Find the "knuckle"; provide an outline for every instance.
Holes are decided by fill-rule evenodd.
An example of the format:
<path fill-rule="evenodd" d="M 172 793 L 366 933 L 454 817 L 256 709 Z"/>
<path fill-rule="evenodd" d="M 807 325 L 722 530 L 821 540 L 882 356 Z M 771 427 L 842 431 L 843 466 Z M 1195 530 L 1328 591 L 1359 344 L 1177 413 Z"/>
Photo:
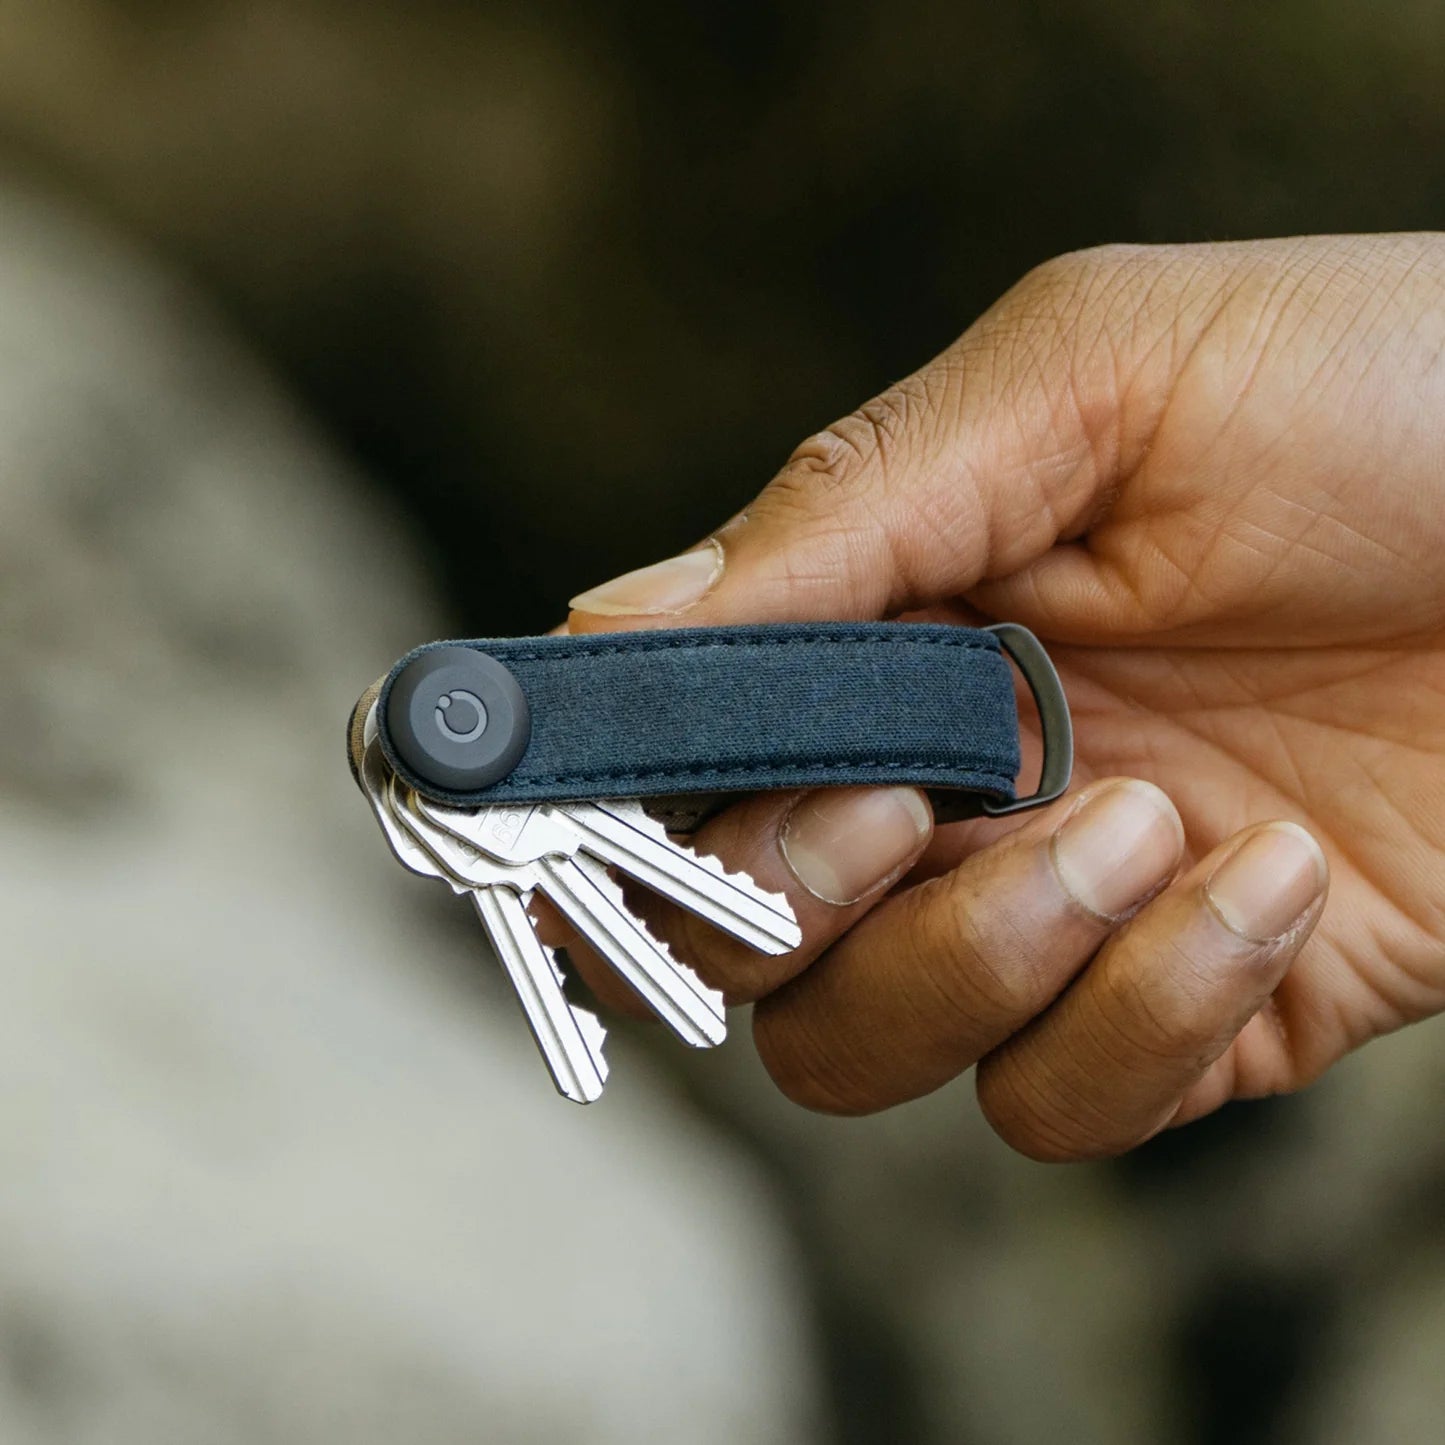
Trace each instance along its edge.
<path fill-rule="evenodd" d="M 874 488 L 866 479 L 855 480 L 856 456 L 830 431 L 809 439 L 765 489 L 750 510 L 750 521 L 762 525 L 757 535 L 769 535 L 787 542 L 774 548 L 769 561 L 770 583 L 798 599 L 815 593 L 832 598 L 840 578 L 855 578 L 855 602 L 865 614 L 891 603 L 891 572 L 887 564 L 894 544 Z"/>
<path fill-rule="evenodd" d="M 852 505 L 852 493 L 862 490 L 852 479 L 850 456 L 829 433 L 821 433 L 805 442 L 759 496 L 749 515 L 754 522 L 764 520 L 781 535 L 807 534 L 811 544 L 804 554 L 786 553 L 777 560 L 785 575 L 784 580 L 794 587 L 813 585 L 822 576 L 835 575 L 853 556 L 860 544 L 858 508 Z M 867 504 L 861 509 L 864 517 L 872 515 Z"/>
<path fill-rule="evenodd" d="M 931 427 L 936 411 L 935 399 L 925 373 L 895 384 L 865 403 L 849 416 L 834 425 L 861 453 L 867 455 L 883 481 L 906 457 L 913 440 Z"/>
<path fill-rule="evenodd" d="M 897 382 L 853 411 L 801 442 L 790 455 L 780 476 L 805 485 L 810 493 L 860 490 L 880 484 L 906 459 L 917 438 L 932 429 L 938 413 L 937 381 L 929 370 Z M 940 373 L 946 378 L 949 369 L 945 366 Z"/>
<path fill-rule="evenodd" d="M 865 475 L 870 453 L 861 431 L 845 418 L 804 439 L 793 451 L 773 484 L 780 489 L 812 497 L 819 493 L 832 493 L 854 489 Z"/>
<path fill-rule="evenodd" d="M 766 516 L 772 523 L 786 527 L 801 525 L 812 527 L 836 514 L 839 496 L 846 493 L 851 484 L 845 478 L 845 460 L 831 456 L 821 433 L 803 444 L 766 486 L 749 512 L 749 521 L 756 522 L 760 516 Z M 810 449 L 804 458 L 804 448 Z"/>

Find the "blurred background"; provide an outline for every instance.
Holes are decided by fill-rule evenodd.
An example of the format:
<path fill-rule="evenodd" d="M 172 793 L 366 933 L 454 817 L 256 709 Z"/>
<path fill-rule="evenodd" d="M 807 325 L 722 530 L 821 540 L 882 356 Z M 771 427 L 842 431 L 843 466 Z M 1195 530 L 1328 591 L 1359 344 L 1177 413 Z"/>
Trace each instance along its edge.
<path fill-rule="evenodd" d="M 978 1120 L 967 1081 L 877 1120 L 804 1117 L 771 1095 L 742 1028 L 716 1057 L 686 1057 L 618 1024 L 608 1099 L 587 1113 L 556 1102 L 460 905 L 393 866 L 345 775 L 340 733 L 354 695 L 416 641 L 546 629 L 578 588 L 689 545 L 757 491 L 794 443 L 932 355 L 1033 263 L 1092 242 L 1224 239 L 1304 231 L 1439 228 L 1445 215 L 1445 9 L 1426 0 L 989 3 L 508 4 L 458 0 L 0 0 L 0 1310 L 0 1438 L 7 1442 L 980 1442 L 1384 1442 L 1438 1439 L 1445 1412 L 1445 1033 L 1430 1025 L 1374 1046 L 1303 1097 L 1232 1110 L 1109 1165 L 1049 1170 L 1010 1156 Z"/>

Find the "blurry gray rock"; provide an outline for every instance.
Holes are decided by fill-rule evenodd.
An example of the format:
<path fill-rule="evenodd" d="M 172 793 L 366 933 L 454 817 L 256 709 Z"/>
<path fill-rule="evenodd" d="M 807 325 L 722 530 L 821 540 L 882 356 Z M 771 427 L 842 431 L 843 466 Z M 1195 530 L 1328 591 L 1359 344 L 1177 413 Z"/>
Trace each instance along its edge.
<path fill-rule="evenodd" d="M 400 873 L 386 853 L 343 765 L 342 730 L 352 698 L 400 651 L 444 626 L 427 603 L 406 538 L 181 288 L 72 218 L 17 193 L 0 193 L 0 1437 L 14 1445 L 317 1442 L 799 1442 L 811 1438 L 816 1388 L 795 1260 L 767 1182 L 737 1146 L 698 1119 L 625 1037 L 613 1037 L 613 1088 L 586 1113 L 556 1099 L 460 903 Z"/>

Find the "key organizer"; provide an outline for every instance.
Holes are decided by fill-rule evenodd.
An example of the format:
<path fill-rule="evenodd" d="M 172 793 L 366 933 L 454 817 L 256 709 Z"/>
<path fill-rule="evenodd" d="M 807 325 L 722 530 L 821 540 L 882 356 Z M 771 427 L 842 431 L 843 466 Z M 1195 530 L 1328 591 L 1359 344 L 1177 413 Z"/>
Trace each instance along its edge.
<path fill-rule="evenodd" d="M 432 643 L 399 660 L 381 686 L 377 715 L 381 746 L 395 774 L 427 798 L 463 806 L 624 797 L 668 800 L 662 813 L 701 816 L 721 795 L 768 789 L 909 782 L 929 789 L 939 821 L 1009 813 L 1051 802 L 1067 787 L 1073 762 L 1070 718 L 1058 677 L 1044 649 L 1027 629 L 1006 623 L 983 629 L 908 623 L 812 623 Z M 1013 785 L 1019 765 L 1018 721 L 1010 657 L 1021 672 L 1038 708 L 1044 739 L 1043 771 L 1034 792 L 1020 799 Z"/>
<path fill-rule="evenodd" d="M 803 934 L 788 898 L 674 839 L 729 795 L 760 790 L 854 784 L 911 783 L 928 788 L 939 820 L 1016 811 L 1051 801 L 1068 783 L 1073 755 L 1069 715 L 1055 671 L 1035 637 L 1010 623 L 980 630 L 909 624 L 793 624 L 789 625 L 435 643 L 408 654 L 356 704 L 347 741 L 353 773 L 397 862 L 470 898 L 560 1093 L 581 1104 L 600 1098 L 608 1073 L 599 1019 L 568 997 L 557 959 L 533 932 L 527 905 L 540 894 L 684 1044 L 708 1049 L 726 1037 L 725 1001 L 629 908 L 621 876 L 758 952 L 777 955 L 798 948 Z M 1032 794 L 1015 796 L 1020 745 L 1011 658 L 1036 699 L 1045 744 L 1041 778 Z"/>

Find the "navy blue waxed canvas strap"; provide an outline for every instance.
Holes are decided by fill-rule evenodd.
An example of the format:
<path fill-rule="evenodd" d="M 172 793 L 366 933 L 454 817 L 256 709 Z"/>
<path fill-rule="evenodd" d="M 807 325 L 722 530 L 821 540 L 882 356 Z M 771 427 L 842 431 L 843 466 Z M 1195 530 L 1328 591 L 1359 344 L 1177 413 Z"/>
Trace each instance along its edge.
<path fill-rule="evenodd" d="M 1023 670 L 1045 722 L 1045 777 L 1030 804 L 1057 795 L 1068 781 L 1068 717 L 1053 669 L 1032 634 L 1006 624 L 997 630 L 907 623 L 801 623 L 578 636 L 489 639 L 429 644 L 398 661 L 381 689 L 376 712 L 383 751 L 400 778 L 429 797 L 466 806 L 596 798 L 647 797 L 857 784 L 914 783 L 953 803 L 949 816 L 1012 810 L 1020 749 L 1011 655 Z M 453 751 L 466 765 L 452 769 L 437 738 L 459 738 Z M 481 772 L 468 771 L 477 749 L 497 740 Z"/>

